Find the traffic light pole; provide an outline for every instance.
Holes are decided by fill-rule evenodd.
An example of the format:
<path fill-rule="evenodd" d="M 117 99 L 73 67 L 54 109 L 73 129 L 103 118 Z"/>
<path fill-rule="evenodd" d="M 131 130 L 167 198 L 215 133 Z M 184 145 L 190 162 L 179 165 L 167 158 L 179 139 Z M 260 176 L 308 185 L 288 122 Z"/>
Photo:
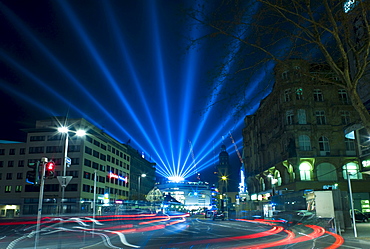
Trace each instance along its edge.
<path fill-rule="evenodd" d="M 44 190 L 45 176 L 45 165 L 48 160 L 47 158 L 43 157 L 42 160 L 42 166 L 41 179 L 39 197 L 38 210 L 37 217 L 37 221 L 36 232 L 34 248 L 36 249 L 38 244 L 39 239 L 40 227 L 41 217 L 42 213 L 43 197 Z"/>

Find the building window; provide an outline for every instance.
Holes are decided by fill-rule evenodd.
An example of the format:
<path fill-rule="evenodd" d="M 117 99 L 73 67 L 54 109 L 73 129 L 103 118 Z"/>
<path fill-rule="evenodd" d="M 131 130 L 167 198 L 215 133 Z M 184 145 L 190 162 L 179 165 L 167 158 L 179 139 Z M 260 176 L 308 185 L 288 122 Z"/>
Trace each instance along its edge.
<path fill-rule="evenodd" d="M 80 152 L 80 145 L 69 145 L 68 148 L 68 152 Z"/>
<path fill-rule="evenodd" d="M 348 179 L 347 174 L 349 175 L 350 179 L 362 179 L 362 173 L 359 172 L 359 168 L 357 163 L 348 163 L 342 167 L 343 169 L 343 177 L 344 179 Z"/>
<path fill-rule="evenodd" d="M 15 155 L 15 149 L 10 149 L 9 151 L 9 155 Z"/>
<path fill-rule="evenodd" d="M 100 147 L 100 142 L 96 140 L 94 140 L 93 144 L 99 147 Z"/>
<path fill-rule="evenodd" d="M 91 173 L 85 171 L 84 174 L 83 178 L 85 179 L 89 179 L 90 181 L 91 177 Z"/>
<path fill-rule="evenodd" d="M 45 140 L 45 136 L 31 136 L 30 139 L 31 143 L 33 141 L 44 141 Z"/>
<path fill-rule="evenodd" d="M 311 175 L 312 167 L 310 163 L 306 162 L 302 162 L 299 167 L 300 175 L 300 180 L 303 181 L 310 181 L 311 179 Z"/>
<path fill-rule="evenodd" d="M 341 124 L 346 125 L 348 125 L 350 122 L 350 112 L 348 111 L 340 111 L 341 119 Z"/>
<path fill-rule="evenodd" d="M 321 111 L 316 111 L 315 113 L 317 125 L 324 125 L 326 124 L 326 120 L 325 111 L 319 110 Z"/>
<path fill-rule="evenodd" d="M 84 165 L 90 167 L 91 167 L 91 161 L 87 159 L 84 159 Z"/>
<path fill-rule="evenodd" d="M 337 173 L 335 166 L 329 163 L 322 163 L 317 166 L 317 179 L 320 181 L 336 181 L 338 180 Z"/>
<path fill-rule="evenodd" d="M 4 161 L 0 161 L 0 167 L 3 167 L 4 165 Z"/>
<path fill-rule="evenodd" d="M 348 102 L 348 96 L 346 90 L 343 89 L 339 89 L 338 92 L 338 96 L 340 101 L 344 104 L 348 104 L 349 100 Z"/>
<path fill-rule="evenodd" d="M 90 156 L 92 153 L 92 149 L 86 146 L 85 147 L 85 153 L 89 154 Z"/>
<path fill-rule="evenodd" d="M 14 161 L 8 161 L 8 167 L 14 167 Z"/>
<path fill-rule="evenodd" d="M 0 155 L 5 155 L 5 149 L 0 149 Z"/>
<path fill-rule="evenodd" d="M 345 142 L 346 152 L 351 152 L 355 153 L 355 143 L 353 139 L 351 139 L 345 138 Z"/>
<path fill-rule="evenodd" d="M 15 188 L 15 192 L 22 192 L 22 185 L 17 185 Z"/>
<path fill-rule="evenodd" d="M 100 156 L 100 153 L 97 151 L 93 150 L 93 156 L 97 158 L 101 157 Z"/>
<path fill-rule="evenodd" d="M 294 122 L 294 115 L 293 110 L 290 110 L 286 111 L 286 124 L 288 125 L 292 125 Z"/>
<path fill-rule="evenodd" d="M 24 167 L 24 160 L 18 160 L 18 167 Z"/>
<path fill-rule="evenodd" d="M 12 173 L 7 173 L 6 176 L 6 180 L 12 180 Z"/>
<path fill-rule="evenodd" d="M 9 186 L 5 186 L 5 193 L 10 193 L 11 191 L 12 186 L 8 185 Z"/>
<path fill-rule="evenodd" d="M 87 139 L 85 140 L 91 143 L 93 142 L 93 139 L 89 136 L 84 137 Z"/>
<path fill-rule="evenodd" d="M 20 155 L 24 155 L 25 153 L 25 148 L 20 148 Z"/>
<path fill-rule="evenodd" d="M 310 151 L 311 149 L 311 145 L 310 138 L 306 135 L 301 135 L 298 137 L 299 143 L 299 149 L 302 151 Z"/>
<path fill-rule="evenodd" d="M 303 98 L 303 89 L 301 88 L 297 88 L 296 91 L 296 99 L 298 100 L 302 100 Z"/>
<path fill-rule="evenodd" d="M 80 158 L 71 158 L 71 165 L 79 165 L 80 161 Z"/>
<path fill-rule="evenodd" d="M 324 101 L 322 91 L 319 89 L 314 89 L 314 101 L 320 101 L 320 102 Z"/>
<path fill-rule="evenodd" d="M 31 154 L 44 153 L 44 147 L 30 147 L 29 150 L 29 154 Z"/>
<path fill-rule="evenodd" d="M 52 141 L 61 140 L 62 139 L 62 135 L 61 134 L 57 134 L 55 135 L 49 135 L 47 138 L 48 141 Z"/>
<path fill-rule="evenodd" d="M 307 124 L 306 116 L 306 112 L 305 109 L 298 109 L 298 123 L 301 124 Z"/>
<path fill-rule="evenodd" d="M 17 179 L 23 179 L 23 173 L 17 173 Z"/>
<path fill-rule="evenodd" d="M 328 155 L 329 152 L 330 154 L 330 149 L 329 142 L 328 138 L 324 136 L 323 136 L 319 138 L 319 145 L 320 155 Z"/>
<path fill-rule="evenodd" d="M 284 92 L 284 101 L 287 102 L 291 101 L 291 90 L 290 89 L 286 89 Z"/>
<path fill-rule="evenodd" d="M 46 153 L 59 153 L 63 152 L 63 148 L 64 150 L 63 146 L 47 146 L 46 149 Z"/>

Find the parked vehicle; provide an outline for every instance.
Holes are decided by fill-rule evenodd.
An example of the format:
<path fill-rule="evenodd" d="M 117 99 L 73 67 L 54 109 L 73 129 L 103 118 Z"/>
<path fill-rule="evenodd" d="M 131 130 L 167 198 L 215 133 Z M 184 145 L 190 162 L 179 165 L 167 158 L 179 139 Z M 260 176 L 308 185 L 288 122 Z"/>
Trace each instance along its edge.
<path fill-rule="evenodd" d="M 364 222 L 368 222 L 369 219 L 368 216 L 367 216 L 360 211 L 356 209 L 354 210 L 355 216 L 355 220 L 358 221 Z M 352 218 L 352 214 L 351 212 L 351 216 Z"/>

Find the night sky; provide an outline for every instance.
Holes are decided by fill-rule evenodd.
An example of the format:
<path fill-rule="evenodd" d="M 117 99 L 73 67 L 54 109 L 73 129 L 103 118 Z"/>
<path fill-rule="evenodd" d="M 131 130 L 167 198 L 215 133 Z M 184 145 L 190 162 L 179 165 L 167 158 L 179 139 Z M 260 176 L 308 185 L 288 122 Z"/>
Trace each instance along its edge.
<path fill-rule="evenodd" d="M 216 66 L 228 51 L 225 47 L 221 49 L 212 41 L 204 42 L 193 48 L 185 49 L 189 43 L 188 37 L 194 37 L 201 34 L 202 30 L 192 29 L 182 10 L 194 1 L 147 0 L 101 1 L 90 0 L 58 1 L 1 0 L 0 5 L 0 73 L 1 127 L 0 140 L 25 140 L 25 134 L 18 129 L 34 127 L 36 120 L 56 116 L 67 116 L 71 118 L 85 118 L 122 143 L 130 141 L 130 145 L 145 153 L 146 158 L 157 163 L 157 172 L 163 176 L 175 176 L 194 177 L 197 172 L 203 173 L 210 172 L 217 163 L 221 144 L 225 144 L 235 170 L 241 166 L 230 137 L 231 133 L 240 152 L 242 151 L 242 139 L 243 117 L 233 116 L 233 107 L 225 103 L 206 108 L 209 104 L 218 100 L 212 96 L 220 90 L 212 86 L 212 75 Z M 265 80 L 272 72 L 261 76 L 251 89 L 245 89 L 251 94 L 260 94 Z M 235 82 L 226 80 L 223 87 L 232 87 Z"/>

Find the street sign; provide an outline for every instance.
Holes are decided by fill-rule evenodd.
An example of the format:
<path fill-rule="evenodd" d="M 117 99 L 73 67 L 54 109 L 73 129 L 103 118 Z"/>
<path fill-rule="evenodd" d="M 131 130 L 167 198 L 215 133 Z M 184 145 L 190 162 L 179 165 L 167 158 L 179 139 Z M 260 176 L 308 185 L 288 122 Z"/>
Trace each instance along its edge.
<path fill-rule="evenodd" d="M 73 177 L 71 176 L 57 176 L 57 178 L 59 182 L 62 187 L 66 187 Z"/>
<path fill-rule="evenodd" d="M 66 164 L 69 164 L 70 166 L 71 162 L 71 158 L 67 157 L 66 158 Z"/>

